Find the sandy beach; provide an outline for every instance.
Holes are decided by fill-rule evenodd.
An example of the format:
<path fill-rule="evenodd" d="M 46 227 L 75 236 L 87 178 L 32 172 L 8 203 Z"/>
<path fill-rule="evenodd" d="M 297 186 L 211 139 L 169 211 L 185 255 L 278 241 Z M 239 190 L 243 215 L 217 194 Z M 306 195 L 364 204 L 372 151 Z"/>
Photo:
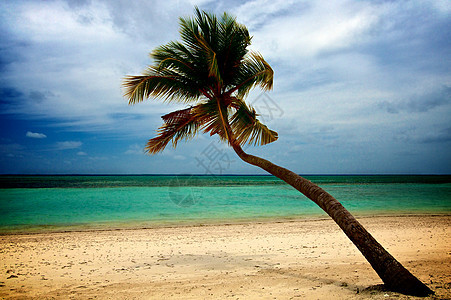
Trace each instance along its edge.
<path fill-rule="evenodd" d="M 413 299 L 416 298 L 381 290 L 379 278 L 355 247 L 331 220 L 307 220 L 168 228 L 50 233 L 0 236 L 0 297 L 7 299 L 248 299 Z M 403 216 L 399 217 L 367 217 L 359 219 L 383 246 L 421 280 L 437 293 L 427 299 L 451 299 L 451 216 Z"/>

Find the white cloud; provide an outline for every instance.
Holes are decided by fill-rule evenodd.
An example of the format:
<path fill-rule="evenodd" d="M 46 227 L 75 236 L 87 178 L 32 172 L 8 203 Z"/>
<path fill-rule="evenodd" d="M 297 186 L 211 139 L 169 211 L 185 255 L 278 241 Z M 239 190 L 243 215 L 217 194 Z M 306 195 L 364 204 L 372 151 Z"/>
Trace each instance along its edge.
<path fill-rule="evenodd" d="M 68 7 L 61 1 L 54 1 L 52 2 L 27 2 L 21 8 L 19 16 L 23 21 L 16 28 L 20 33 L 28 37 L 38 43 L 53 41 L 58 41 L 63 43 L 76 44 L 84 43 L 89 44 L 99 39 L 100 42 L 112 35 L 115 36 L 111 24 L 111 19 L 105 7 L 99 2 L 93 2 L 90 11 L 84 10 L 73 10 Z"/>
<path fill-rule="evenodd" d="M 97 156 L 93 157 L 89 157 L 90 160 L 97 161 L 104 161 L 111 160 L 110 158 L 103 156 Z"/>
<path fill-rule="evenodd" d="M 144 154 L 144 150 L 142 145 L 134 144 L 129 146 L 128 150 L 127 150 L 123 153 L 130 155 L 140 155 Z"/>
<path fill-rule="evenodd" d="M 2 108 L 2 112 L 24 116 L 32 121 L 37 118 L 55 128 L 89 133 L 127 140 L 125 145 L 135 143 L 129 137 L 139 137 L 138 143 L 123 149 L 123 153 L 142 155 L 145 141 L 155 135 L 155 130 L 162 124 L 159 116 L 183 106 L 162 104 L 157 101 L 150 101 L 130 107 L 122 96 L 121 81 L 126 74 L 139 74 L 151 61 L 147 54 L 157 46 L 178 39 L 178 16 L 192 16 L 194 2 L 218 14 L 226 10 L 237 15 L 237 20 L 248 27 L 253 38 L 252 48 L 262 53 L 275 71 L 274 91 L 268 94 L 284 112 L 283 116 L 268 121 L 268 126 L 279 132 L 279 140 L 262 151 L 278 151 L 273 149 L 289 149 L 291 142 L 297 141 L 328 144 L 341 140 L 358 145 L 359 140 L 383 139 L 382 130 L 389 132 L 415 126 L 424 128 L 424 132 L 440 132 L 449 125 L 450 105 L 441 104 L 440 109 L 434 108 L 438 102 L 427 95 L 434 95 L 451 83 L 448 33 L 450 8 L 449 1 L 412 0 L 407 2 L 335 0 L 331 1 L 259 0 L 229 3 L 231 1 L 177 1 L 177 6 L 169 1 L 87 1 L 79 2 L 54 0 L 45 2 L 27 1 L 0 1 L 1 34 L 8 37 L 4 53 L 14 53 L 11 59 L 5 55 L 6 66 L 0 70 L 2 85 L 22 92 L 21 101 L 10 101 Z M 165 161 L 190 157 L 180 150 L 180 144 L 175 152 L 169 145 L 163 154 Z M 58 143 L 56 149 L 73 149 L 81 147 L 82 142 L 68 141 Z M 41 133 L 28 132 L 27 136 L 37 138 Z M 423 110 L 417 117 L 409 112 Z M 401 111 L 396 117 L 391 114 L 395 110 Z M 408 140 L 422 140 L 421 135 Z M 329 127 L 333 129 L 326 132 L 320 129 Z M 425 134 L 417 131 L 411 135 Z"/>
<path fill-rule="evenodd" d="M 361 41 L 363 34 L 378 20 L 378 11 L 368 4 L 344 1 L 315 1 L 299 9 L 284 10 L 281 16 L 262 15 L 257 19 L 262 19 L 262 26 L 254 31 L 253 47 L 264 54 L 266 59 L 287 62 L 297 64 L 300 60 L 310 58 L 325 52 L 353 47 Z"/>
<path fill-rule="evenodd" d="M 45 134 L 41 133 L 36 133 L 29 131 L 26 133 L 26 137 L 33 138 L 42 139 L 48 137 Z"/>
<path fill-rule="evenodd" d="M 78 154 L 76 155 L 81 156 L 87 156 L 87 153 L 82 151 L 80 151 L 76 153 Z"/>
<path fill-rule="evenodd" d="M 234 13 L 239 17 L 238 22 L 239 22 L 245 25 L 250 29 L 254 29 L 259 27 L 270 19 L 275 19 L 277 16 L 277 14 L 285 13 L 290 10 L 297 1 L 277 0 L 252 0 L 244 3 L 234 10 Z M 307 4 L 302 4 L 302 9 L 307 9 L 310 5 L 306 3 Z"/>
<path fill-rule="evenodd" d="M 57 150 L 63 150 L 74 149 L 78 148 L 82 146 L 82 142 L 78 141 L 65 141 L 63 142 L 57 142 Z"/>
<path fill-rule="evenodd" d="M 423 2 L 427 5 L 431 5 L 439 12 L 445 14 L 449 14 L 451 10 L 451 5 L 449 1 L 447 0 L 425 0 L 421 2 Z"/>

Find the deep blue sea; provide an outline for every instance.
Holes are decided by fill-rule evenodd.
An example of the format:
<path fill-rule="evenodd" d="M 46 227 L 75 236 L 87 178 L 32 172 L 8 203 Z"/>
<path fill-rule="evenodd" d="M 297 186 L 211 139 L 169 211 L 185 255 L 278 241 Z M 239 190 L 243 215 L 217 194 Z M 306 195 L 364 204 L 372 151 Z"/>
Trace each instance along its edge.
<path fill-rule="evenodd" d="M 0 176 L 0 233 L 118 228 L 126 228 L 210 224 L 272 220 L 326 217 L 324 213 L 311 201 L 290 186 L 272 176 L 170 176 L 144 175 L 142 176 Z M 338 176 L 315 176 L 306 177 L 319 185 L 334 196 L 352 213 L 357 216 L 376 215 L 433 214 L 451 214 L 451 176 L 414 176 L 410 175 Z"/>

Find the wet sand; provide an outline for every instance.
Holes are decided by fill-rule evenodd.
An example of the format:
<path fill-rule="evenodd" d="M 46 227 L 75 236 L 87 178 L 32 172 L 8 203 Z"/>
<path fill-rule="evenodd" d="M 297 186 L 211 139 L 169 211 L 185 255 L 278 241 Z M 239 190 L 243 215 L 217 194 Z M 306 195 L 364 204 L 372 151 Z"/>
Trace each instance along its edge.
<path fill-rule="evenodd" d="M 0 298 L 11 299 L 256 299 L 412 299 L 416 298 L 382 290 L 379 286 L 382 282 L 355 247 L 332 221 L 327 220 L 302 220 L 287 222 L 276 222 L 168 228 L 6 235 L 0 236 Z M 387 250 L 415 275 L 435 291 L 436 295 L 425 299 L 451 299 L 451 216 L 404 216 L 400 217 L 368 217 L 358 219 Z"/>

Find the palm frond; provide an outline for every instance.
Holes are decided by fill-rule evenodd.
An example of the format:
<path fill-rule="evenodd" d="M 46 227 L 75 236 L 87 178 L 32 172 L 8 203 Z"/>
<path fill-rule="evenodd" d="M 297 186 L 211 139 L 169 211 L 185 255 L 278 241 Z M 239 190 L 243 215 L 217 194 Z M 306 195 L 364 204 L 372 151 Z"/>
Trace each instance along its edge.
<path fill-rule="evenodd" d="M 259 53 L 255 52 L 249 52 L 241 63 L 240 68 L 238 72 L 236 77 L 235 86 L 226 93 L 231 94 L 237 91 L 237 97 L 242 98 L 246 96 L 252 88 L 258 85 L 264 90 L 271 90 L 273 85 L 273 78 L 274 72 L 270 66 Z"/>
<path fill-rule="evenodd" d="M 163 45 L 153 50 L 150 56 L 154 59 L 157 66 L 158 66 L 158 70 L 162 70 L 166 68 L 176 70 L 184 74 L 189 74 L 194 72 L 193 63 L 194 57 L 184 45 L 180 43 L 176 42 L 171 42 L 166 45 Z"/>
<path fill-rule="evenodd" d="M 230 124 L 234 133 L 235 138 L 235 142 L 241 145 L 247 144 L 260 145 L 264 145 L 273 142 L 277 140 L 278 136 L 277 132 L 269 129 L 257 119 L 257 114 L 253 108 L 249 108 L 244 101 L 239 100 L 235 98 L 236 99 L 235 103 L 236 111 L 231 118 Z"/>
<path fill-rule="evenodd" d="M 129 99 L 129 104 L 135 104 L 149 98 L 150 96 L 163 98 L 166 101 L 171 101 L 188 102 L 198 100 L 202 93 L 197 87 L 197 84 L 187 77 L 167 68 L 160 70 L 156 67 L 150 66 L 142 75 L 125 77 L 123 83 L 125 90 L 124 96 Z"/>
<path fill-rule="evenodd" d="M 221 36 L 219 48 L 222 50 L 217 54 L 221 57 L 223 65 L 222 73 L 225 86 L 232 84 L 237 71 L 243 59 L 248 52 L 247 48 L 251 43 L 251 37 L 246 27 L 236 22 L 235 18 L 225 13 L 224 14 L 221 19 L 219 35 Z"/>
<path fill-rule="evenodd" d="M 210 77 L 214 77 L 219 84 L 221 83 L 221 74 L 218 63 L 217 56 L 216 52 L 215 52 L 207 41 L 206 41 L 204 36 L 200 36 L 198 42 L 199 44 L 203 49 L 208 70 L 208 74 Z"/>
<path fill-rule="evenodd" d="M 163 150 L 170 141 L 175 147 L 180 139 L 190 139 L 201 130 L 211 135 L 218 134 L 219 138 L 230 143 L 262 145 L 275 141 L 278 135 L 258 121 L 255 110 L 247 106 L 243 100 L 253 87 L 259 86 L 264 90 L 271 90 L 273 83 L 273 70 L 260 54 L 247 50 L 252 39 L 246 27 L 236 22 L 236 18 L 224 13 L 219 19 L 215 15 L 199 10 L 196 6 L 194 18 L 179 18 L 181 42 L 170 42 L 155 49 L 150 55 L 155 62 L 140 75 L 125 77 L 123 83 L 124 95 L 132 105 L 150 97 L 160 98 L 164 101 L 176 101 L 184 103 L 194 103 L 195 105 L 183 110 L 179 110 L 163 116 L 164 123 L 158 130 L 158 135 L 147 143 L 146 151 L 153 154 Z"/>
<path fill-rule="evenodd" d="M 175 148 L 179 140 L 183 139 L 188 140 L 194 137 L 198 132 L 200 128 L 200 125 L 193 111 L 192 107 L 186 109 L 175 111 L 162 117 L 164 123 L 158 130 L 158 135 L 147 142 L 145 149 L 149 154 L 155 154 L 163 150 L 171 140 L 174 148 Z"/>
<path fill-rule="evenodd" d="M 222 122 L 220 112 L 216 101 L 214 99 L 202 103 L 193 108 L 193 112 L 196 116 L 199 122 L 204 133 L 210 133 L 210 135 L 218 134 L 219 138 L 223 141 L 228 141 L 226 131 L 224 127 L 224 123 Z M 227 115 L 224 110 L 225 109 L 223 106 L 223 114 Z"/>

